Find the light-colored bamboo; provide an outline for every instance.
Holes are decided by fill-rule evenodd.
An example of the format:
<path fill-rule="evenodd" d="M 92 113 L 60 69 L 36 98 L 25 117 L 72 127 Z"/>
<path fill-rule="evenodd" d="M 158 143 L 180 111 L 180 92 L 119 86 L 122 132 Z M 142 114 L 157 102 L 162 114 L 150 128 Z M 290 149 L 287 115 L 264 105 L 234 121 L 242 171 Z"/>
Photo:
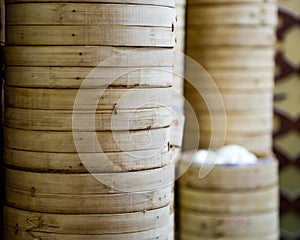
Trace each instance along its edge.
<path fill-rule="evenodd" d="M 142 212 L 119 214 L 94 214 L 78 215 L 56 214 L 51 214 L 35 212 L 30 212 L 7 207 L 4 208 L 4 216 L 6 220 L 6 228 L 11 229 L 17 229 L 17 235 L 26 236 L 30 236 L 41 233 L 48 234 L 60 234 L 83 235 L 96 235 L 109 234 L 130 233 L 151 230 L 167 226 L 169 227 L 170 206 L 166 206 L 166 207 L 154 210 Z"/>
<path fill-rule="evenodd" d="M 212 213 L 201 213 L 201 214 L 191 211 L 186 210 L 180 211 L 181 221 L 181 226 L 183 233 L 193 234 L 203 236 L 217 236 L 230 238 L 232 236 L 237 237 L 241 237 L 250 236 L 254 238 L 258 238 L 261 236 L 274 236 L 278 231 L 278 212 L 275 211 L 269 212 L 233 215 Z"/>
<path fill-rule="evenodd" d="M 275 27 L 277 23 L 277 9 L 274 3 L 252 3 L 246 2 L 248 3 L 223 4 L 217 5 L 197 5 L 193 6 L 189 9 L 188 18 L 187 22 L 188 26 L 193 26 L 205 24 L 206 25 L 213 25 L 217 24 L 228 25 L 258 25 L 262 26 L 267 25 Z"/>
<path fill-rule="evenodd" d="M 278 162 L 272 159 L 265 160 L 261 160 L 258 164 L 252 165 L 230 166 L 221 166 L 219 165 L 215 166 L 205 178 L 199 178 L 199 166 L 191 166 L 186 172 L 180 179 L 180 184 L 196 189 L 212 189 L 233 190 L 260 189 L 261 188 L 276 185 L 278 181 Z M 205 171 L 206 166 L 203 166 Z"/>
<path fill-rule="evenodd" d="M 110 152 L 131 151 L 157 149 L 161 147 L 167 146 L 170 139 L 170 127 L 165 128 L 146 130 L 122 131 L 116 131 L 112 132 L 108 131 L 98 132 L 77 132 L 73 136 L 73 132 L 38 131 L 23 130 L 10 128 L 5 128 L 4 133 L 4 147 L 21 150 L 42 152 L 65 153 L 75 153 L 78 151 L 83 153 Z"/>
<path fill-rule="evenodd" d="M 127 87 L 139 86 L 150 87 L 164 87 L 171 86 L 173 78 L 172 67 L 159 67 L 127 68 L 116 68 L 118 67 L 109 68 L 63 67 L 18 67 L 6 66 L 5 81 L 7 86 L 14 86 L 36 88 L 103 88 L 108 86 Z"/>
<path fill-rule="evenodd" d="M 67 25 L 72 26 L 107 25 L 111 26 L 116 25 L 150 26 L 157 27 L 167 27 L 171 28 L 175 23 L 175 19 L 176 13 L 174 8 L 147 5 L 119 4 L 111 4 L 65 3 L 27 3 L 25 4 L 15 4 L 7 6 L 7 25 Z"/>
<path fill-rule="evenodd" d="M 7 26 L 7 44 L 18 45 L 50 45 L 97 46 L 105 45 L 108 46 L 157 47 L 173 47 L 175 43 L 175 33 L 170 26 L 169 28 L 165 27 L 138 27 L 134 26 L 130 27 L 124 26 L 112 26 L 108 25 L 104 26 L 89 26 L 85 27 L 79 26 L 31 26 Z"/>
<path fill-rule="evenodd" d="M 268 210 L 271 211 L 277 211 L 278 207 L 279 200 L 278 198 L 279 194 L 277 185 L 273 185 L 275 186 L 252 190 L 230 191 L 214 191 L 207 189 L 197 189 L 197 190 L 182 186 L 179 191 L 179 200 L 181 208 L 187 209 L 193 211 L 210 212 L 229 213 L 234 214 L 259 212 Z"/>
<path fill-rule="evenodd" d="M 248 28 L 243 27 L 239 26 L 231 26 L 227 27 L 223 25 L 219 25 L 209 28 L 204 26 L 198 27 L 191 27 L 187 29 L 188 34 L 189 36 L 187 45 L 192 48 L 196 47 L 209 46 L 269 46 L 274 44 L 276 39 L 274 29 L 269 27 L 263 26 Z"/>
<path fill-rule="evenodd" d="M 86 173 L 89 171 L 93 173 L 113 172 L 132 171 L 138 171 L 163 167 L 171 163 L 170 153 L 168 151 L 168 147 L 163 147 L 157 149 L 136 151 L 132 152 L 122 152 L 100 153 L 86 153 L 82 154 L 74 153 L 60 153 L 38 152 L 27 151 L 5 148 L 4 151 L 4 162 L 9 166 L 16 167 L 20 169 L 43 172 L 63 172 L 82 173 Z"/>
<path fill-rule="evenodd" d="M 85 195 L 108 194 L 148 191 L 168 187 L 173 185 L 174 177 L 174 165 L 170 163 L 167 167 L 136 172 L 105 173 L 93 174 L 88 173 L 86 174 L 76 174 L 54 173 L 40 173 L 17 170 L 6 168 L 6 186 L 15 189 L 26 192 L 30 192 L 33 196 L 41 194 L 40 196 L 44 194 L 50 196 L 50 194 L 57 195 L 61 194 L 68 195 Z"/>
<path fill-rule="evenodd" d="M 43 67 L 117 67 L 173 67 L 173 56 L 172 49 L 166 48 L 137 48 L 121 47 L 99 46 L 100 47 L 92 46 L 33 46 L 7 46 L 5 52 L 6 64 L 12 66 L 30 66 L 34 67 L 38 66 Z"/>
<path fill-rule="evenodd" d="M 158 6 L 175 7 L 175 3 L 174 0 L 74 0 L 71 2 L 80 3 L 103 3 L 126 4 L 153 5 Z M 34 3 L 42 3 L 47 2 L 45 3 L 53 2 L 57 3 L 57 0 L 8 0 L 7 2 L 8 4 L 17 3 L 27 3 L 25 2 Z M 61 0 L 59 2 L 64 3 L 68 3 L 71 1 L 67 0 Z"/>
<path fill-rule="evenodd" d="M 7 87 L 5 91 L 6 93 L 6 105 L 17 108 L 55 110 L 72 110 L 76 104 L 75 112 L 77 110 L 114 110 L 116 115 L 118 111 L 123 109 L 154 108 L 171 105 L 172 95 L 170 88 L 143 88 L 121 89 L 80 89 L 80 91 L 76 89 L 40 89 Z"/>
<path fill-rule="evenodd" d="M 74 112 L 71 110 L 38 110 L 14 108 L 7 107 L 5 110 L 5 125 L 8 127 L 29 130 L 45 131 L 49 130 L 54 131 L 65 131 L 80 130 L 82 131 L 90 129 L 90 125 L 87 129 L 83 126 L 72 126 L 72 119 L 74 118 L 86 121 L 87 117 L 87 113 L 85 111 L 79 112 Z M 96 111 L 95 113 L 91 112 L 88 114 L 95 115 L 95 131 L 122 130 L 136 130 L 160 128 L 171 126 L 172 118 L 171 110 L 165 107 L 160 108 L 139 109 L 133 110 L 119 110 L 116 115 L 115 112 L 110 110 L 104 111 Z"/>
<path fill-rule="evenodd" d="M 24 210 L 50 213 L 71 214 L 104 214 L 125 213 L 145 211 L 161 208 L 172 203 L 173 186 L 169 186 L 164 188 L 143 192 L 120 193 L 114 194 L 94 194 L 76 195 L 76 191 L 72 194 L 57 194 L 39 193 L 37 188 L 36 192 L 20 190 L 7 186 L 5 191 L 6 195 L 6 203 L 11 206 L 20 208 Z"/>

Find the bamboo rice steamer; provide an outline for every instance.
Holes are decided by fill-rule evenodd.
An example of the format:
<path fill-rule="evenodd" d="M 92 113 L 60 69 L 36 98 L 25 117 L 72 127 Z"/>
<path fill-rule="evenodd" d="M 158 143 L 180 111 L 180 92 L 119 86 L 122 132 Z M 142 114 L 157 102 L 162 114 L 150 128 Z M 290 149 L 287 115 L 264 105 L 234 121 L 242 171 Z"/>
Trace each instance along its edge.
<path fill-rule="evenodd" d="M 112 172 L 137 171 L 164 167 L 171 163 L 170 152 L 168 151 L 168 147 L 162 147 L 157 149 L 145 150 L 130 152 L 92 153 L 81 153 L 79 156 L 78 153 L 61 153 L 39 152 L 18 150 L 9 148 L 4 148 L 4 161 L 6 165 L 20 169 L 43 172 L 49 172 L 84 173 L 91 172 L 95 173 Z M 82 160 L 81 158 L 84 158 L 84 165 Z M 85 169 L 87 165 L 89 169 Z"/>
<path fill-rule="evenodd" d="M 7 10 L 7 26 L 16 25 L 60 25 L 74 26 L 103 25 L 114 27 L 114 25 L 129 26 L 143 26 L 166 27 L 172 28 L 172 24 L 175 25 L 175 9 L 173 8 L 147 5 L 119 4 L 100 4 L 78 3 L 28 3 L 24 4 L 18 4 L 8 5 Z"/>
<path fill-rule="evenodd" d="M 60 46 L 7 46 L 5 53 L 6 64 L 10 66 L 21 66 L 44 67 L 173 67 L 173 56 L 172 49 L 166 48 L 138 48 L 122 47 L 100 46 L 72 46 L 68 47 Z"/>
<path fill-rule="evenodd" d="M 73 67 L 22 67 L 6 66 L 5 80 L 7 86 L 39 88 L 103 88 L 108 86 L 125 87 L 167 87 L 172 85 L 173 78 L 172 67 L 153 67 L 133 68 L 123 68 L 109 67 L 105 68 Z"/>
<path fill-rule="evenodd" d="M 275 26 L 277 23 L 277 9 L 275 3 L 251 3 L 247 2 L 242 3 L 238 2 L 238 3 L 229 4 L 207 5 L 191 5 L 188 16 L 188 20 L 187 22 L 188 26 L 195 26 L 204 24 L 207 25 L 214 25 L 218 24 L 227 25 L 262 25 Z"/>
<path fill-rule="evenodd" d="M 162 227 L 169 226 L 170 205 L 163 208 L 142 212 L 138 212 L 119 214 L 86 214 L 82 215 L 56 214 L 43 213 L 20 210 L 5 206 L 4 215 L 7 220 L 6 229 L 12 229 L 6 233 L 9 234 L 14 234 L 20 239 L 25 236 L 34 236 L 39 233 L 59 235 L 57 236 L 66 235 L 99 235 L 112 234 L 113 236 L 116 234 L 134 233 L 156 229 L 160 229 Z M 11 232 L 14 228 L 15 231 Z"/>
<path fill-rule="evenodd" d="M 5 128 L 4 135 L 5 147 L 15 149 L 29 151 L 65 153 L 76 153 L 78 145 L 80 145 L 79 151 L 83 153 L 110 152 L 131 151 L 162 148 L 168 145 L 170 138 L 170 127 L 166 128 L 163 128 L 147 130 L 118 131 L 111 132 L 109 131 L 95 132 L 97 133 L 89 132 L 76 132 L 76 136 L 71 132 L 39 131 L 23 130 L 11 128 Z"/>
<path fill-rule="evenodd" d="M 116 111 L 124 109 L 153 108 L 158 108 L 162 106 L 169 106 L 171 102 L 172 93 L 169 88 L 143 88 L 121 89 L 117 88 L 113 89 L 82 89 L 79 91 L 76 89 L 44 89 L 22 88 L 6 87 L 6 102 L 7 106 L 18 108 L 49 110 L 73 110 L 75 103 L 76 105 L 75 110 L 112 110 Z"/>

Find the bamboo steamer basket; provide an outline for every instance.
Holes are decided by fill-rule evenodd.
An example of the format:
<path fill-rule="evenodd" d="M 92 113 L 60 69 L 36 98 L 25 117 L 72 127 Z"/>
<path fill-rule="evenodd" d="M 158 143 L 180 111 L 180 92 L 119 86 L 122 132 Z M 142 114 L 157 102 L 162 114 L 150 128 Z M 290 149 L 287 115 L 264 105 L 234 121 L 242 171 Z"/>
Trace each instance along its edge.
<path fill-rule="evenodd" d="M 82 131 L 90 129 L 83 126 L 72 126 L 72 118 L 80 119 L 84 122 L 89 115 L 95 114 L 95 131 L 124 130 L 131 130 L 154 129 L 167 127 L 171 125 L 172 117 L 170 110 L 166 107 L 144 109 L 128 110 L 119 110 L 116 115 L 114 111 L 108 110 L 104 111 L 88 112 L 84 111 L 80 112 L 74 112 L 71 110 L 46 110 L 24 109 L 7 107 L 5 110 L 5 124 L 7 127 L 28 130 L 45 131 L 49 130 L 54 131 L 70 131 L 75 130 Z"/>
<path fill-rule="evenodd" d="M 187 29 L 187 33 L 189 37 L 187 45 L 191 48 L 207 46 L 257 46 L 257 47 L 273 45 L 276 41 L 275 32 L 273 28 L 262 26 L 247 28 L 239 26 L 227 26 L 219 25 L 212 27 L 208 28 L 205 25 L 197 27 L 191 27 Z"/>
<path fill-rule="evenodd" d="M 120 131 L 109 132 L 111 131 L 95 132 L 97 133 L 89 132 L 76 132 L 76 136 L 71 132 L 39 131 L 22 130 L 10 128 L 5 128 L 4 135 L 5 147 L 15 149 L 29 151 L 61 153 L 75 153 L 79 151 L 83 153 L 110 152 L 131 151 L 157 149 L 161 147 L 167 146 L 170 139 L 170 127 L 165 128 L 146 130 Z M 80 146 L 78 151 L 76 147 Z"/>
<path fill-rule="evenodd" d="M 175 5 L 174 0 L 74 0 L 71 2 L 78 3 L 85 3 L 83 2 L 90 3 L 104 3 L 125 4 L 132 4 L 147 5 L 162 6 L 171 7 L 175 7 Z M 38 0 L 34 1 L 30 0 L 8 0 L 7 2 L 8 4 L 19 3 L 42 3 L 47 2 L 45 3 L 54 2 L 58 2 L 54 0 Z M 67 0 L 60 0 L 59 2 L 65 3 L 69 3 L 69 1 Z"/>
<path fill-rule="evenodd" d="M 40 196 L 40 197 L 52 194 L 63 195 L 90 195 L 103 194 L 130 193 L 156 190 L 172 186 L 174 179 L 174 164 L 170 164 L 165 167 L 136 172 L 103 173 L 96 174 L 85 173 L 87 174 L 49 173 L 44 173 L 32 172 L 10 169 L 6 168 L 6 186 L 17 190 L 31 193 L 32 196 Z M 111 203 L 103 203 L 108 205 Z M 106 211 L 114 211 L 108 209 Z"/>
<path fill-rule="evenodd" d="M 28 191 L 18 189 L 7 186 L 6 189 L 6 203 L 11 206 L 20 208 L 25 210 L 51 213 L 70 214 L 96 214 L 101 213 L 105 214 L 137 212 L 142 211 L 146 211 L 161 208 L 171 203 L 172 201 L 172 191 L 173 187 L 171 186 L 166 187 L 149 191 L 111 194 L 97 194 L 99 193 L 91 194 L 79 195 L 74 192 L 73 194 L 56 194 L 43 193 Z"/>
<path fill-rule="evenodd" d="M 191 188 L 185 187 L 180 188 L 179 193 L 179 198 L 180 205 L 183 209 L 187 209 L 192 211 L 211 212 L 219 212 L 232 214 L 257 212 L 269 210 L 270 211 L 277 211 L 279 199 L 278 198 L 279 194 L 277 185 L 274 186 L 263 188 L 262 189 L 234 191 L 212 191 L 208 189 L 198 189 L 196 190 Z"/>
<path fill-rule="evenodd" d="M 208 149 L 209 147 L 215 150 L 225 145 L 237 144 L 244 147 L 255 154 L 260 157 L 268 157 L 272 155 L 272 131 L 266 133 L 256 133 L 258 134 L 252 133 L 232 133 L 228 132 L 224 134 L 215 133 L 213 143 L 212 141 L 210 133 L 200 132 L 200 138 L 199 149 Z M 185 138 L 184 143 L 187 148 L 190 145 L 194 146 L 196 144 L 194 135 L 196 131 L 187 129 L 185 132 Z"/>
<path fill-rule="evenodd" d="M 58 25 L 77 26 L 104 25 L 112 26 L 116 25 L 131 26 L 141 26 L 164 27 L 172 28 L 175 23 L 175 17 L 176 13 L 174 8 L 146 5 L 120 4 L 100 4 L 78 3 L 27 3 L 25 4 L 15 4 L 7 6 L 7 25 Z"/>
<path fill-rule="evenodd" d="M 112 234 L 112 237 L 117 236 L 114 234 L 128 234 L 133 233 L 134 236 L 138 232 L 146 231 L 160 228 L 165 226 L 169 228 L 170 205 L 159 209 L 142 212 L 119 214 L 83 214 L 85 215 L 54 214 L 34 212 L 30 212 L 7 207 L 4 208 L 4 215 L 6 220 L 6 229 L 11 229 L 6 233 L 10 235 L 16 232 L 17 239 L 23 239 L 22 236 L 33 236 L 41 234 L 48 234 L 56 236 L 63 240 L 63 235 L 99 235 Z M 12 230 L 17 228 L 17 231 L 12 231 Z M 48 239 L 47 237 L 43 239 Z"/>
<path fill-rule="evenodd" d="M 139 87 L 137 86 L 146 87 L 167 87 L 172 85 L 173 78 L 172 67 L 143 67 L 142 69 L 136 68 L 92 68 L 82 67 L 78 68 L 74 67 L 22 67 L 6 66 L 5 81 L 7 86 L 38 88 L 103 88 L 108 86 L 125 87 Z"/>
<path fill-rule="evenodd" d="M 163 147 L 156 149 L 135 151 L 133 152 L 122 152 L 100 153 L 81 153 L 80 155 L 77 153 L 57 153 L 41 152 L 25 151 L 7 148 L 4 149 L 4 161 L 7 166 L 16 167 L 20 169 L 43 172 L 55 172 L 78 173 L 86 173 L 89 171 L 93 173 L 135 171 L 140 171 L 144 170 L 164 167 L 171 163 L 170 154 L 167 147 Z M 84 167 L 88 165 L 88 169 Z"/>
<path fill-rule="evenodd" d="M 175 33 L 171 26 L 169 28 L 165 27 L 138 27 L 134 26 L 130 27 L 124 26 L 112 26 L 108 25 L 100 26 L 88 26 L 84 28 L 81 26 L 36 26 L 21 26 L 7 26 L 7 44 L 12 45 L 55 45 L 66 45 L 81 46 L 79 45 L 98 46 L 104 45 L 109 46 L 125 46 L 148 47 L 173 47 L 175 43 Z"/>
<path fill-rule="evenodd" d="M 191 57 L 195 59 L 205 68 L 252 68 L 257 67 L 258 71 L 261 68 L 274 68 L 274 54 L 275 52 L 273 48 L 263 48 L 249 47 L 245 48 L 239 47 L 216 47 L 208 48 L 202 47 L 197 49 L 189 48 L 187 50 L 187 54 Z"/>
<path fill-rule="evenodd" d="M 207 25 L 215 25 L 219 24 L 226 25 L 261 25 L 263 26 L 268 25 L 274 27 L 277 23 L 277 6 L 273 3 L 242 3 L 237 3 L 231 4 L 209 5 L 194 5 L 189 8 L 188 20 L 187 22 L 188 26 Z"/>
<path fill-rule="evenodd" d="M 7 106 L 18 108 L 49 110 L 73 110 L 74 104 L 76 103 L 75 111 L 78 110 L 113 110 L 117 113 L 118 110 L 127 109 L 150 108 L 158 108 L 162 106 L 170 106 L 172 95 L 170 88 L 143 88 L 121 89 L 82 89 L 79 91 L 76 89 L 39 89 L 6 87 L 6 102 Z M 101 92 L 101 97 L 99 96 Z"/>
<path fill-rule="evenodd" d="M 7 46 L 5 53 L 6 64 L 10 66 L 20 66 L 43 67 L 121 67 L 173 67 L 173 56 L 172 49 L 166 48 L 141 48 L 133 49 L 128 47 L 94 46 L 68 46 L 70 47 L 62 46 Z"/>
<path fill-rule="evenodd" d="M 196 190 L 207 189 L 221 189 L 225 191 L 230 190 L 239 190 L 237 191 L 245 190 L 267 188 L 265 187 L 277 185 L 278 181 L 278 162 L 271 158 L 259 161 L 257 164 L 249 165 L 234 166 L 226 165 L 219 165 L 215 166 L 205 178 L 199 178 L 199 167 L 192 165 L 185 173 L 180 179 L 180 185 L 185 187 L 192 188 Z M 204 170 L 212 169 L 209 167 L 203 166 Z"/>
<path fill-rule="evenodd" d="M 258 238 L 261 236 L 273 236 L 278 233 L 278 212 L 275 211 L 269 212 L 235 215 L 222 214 L 212 213 L 201 213 L 201 214 L 190 211 L 185 210 L 180 212 L 181 216 L 181 226 L 183 233 L 193 234 L 197 236 L 199 235 L 203 237 L 206 236 L 217 236 L 230 238 L 231 236 L 240 237 L 250 237 Z"/>

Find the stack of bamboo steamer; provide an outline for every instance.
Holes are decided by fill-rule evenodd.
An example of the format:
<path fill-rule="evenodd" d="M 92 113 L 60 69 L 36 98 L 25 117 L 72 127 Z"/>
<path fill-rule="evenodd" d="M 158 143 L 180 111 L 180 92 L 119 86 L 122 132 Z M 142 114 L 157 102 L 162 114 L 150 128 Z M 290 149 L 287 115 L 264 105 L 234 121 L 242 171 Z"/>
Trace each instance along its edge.
<path fill-rule="evenodd" d="M 211 76 L 221 94 L 226 112 L 227 123 L 225 144 L 240 144 L 261 157 L 269 156 L 272 148 L 272 115 L 273 93 L 275 29 L 277 21 L 277 12 L 275 0 L 190 0 L 188 6 L 187 54 L 200 63 Z M 190 85 L 186 86 L 187 98 L 194 107 L 199 120 L 200 134 L 200 148 L 208 148 L 212 131 L 216 133 L 217 144 L 222 142 L 221 133 L 224 129 L 219 129 L 217 125 L 212 130 L 211 122 L 211 115 L 216 119 L 223 117 L 222 106 L 218 106 L 216 94 L 212 88 L 204 83 L 201 87 L 207 96 L 205 100 L 211 103 L 209 111 L 202 98 Z M 187 135 L 195 131 L 194 126 L 186 125 Z M 222 146 L 216 146 L 212 143 L 212 148 L 218 148 Z"/>
<path fill-rule="evenodd" d="M 277 161 L 271 159 L 267 159 L 252 165 L 234 166 L 224 165 L 215 166 L 211 172 L 203 179 L 199 178 L 200 167 L 196 165 L 191 166 L 180 180 L 179 198 L 180 206 L 180 239 L 184 240 L 217 239 L 247 239 L 272 240 L 279 239 L 278 214 L 278 166 Z"/>
<path fill-rule="evenodd" d="M 6 206 L 4 207 L 5 239 L 90 239 L 173 239 L 173 192 L 174 168 L 169 155 L 170 128 L 172 117 L 167 109 L 172 97 L 171 87 L 173 75 L 159 68 L 173 69 L 172 49 L 175 43 L 175 5 L 173 0 L 127 1 L 112 0 L 86 1 L 51 1 L 9 0 L 7 7 L 6 90 L 5 129 L 4 137 L 5 141 L 4 159 L 6 166 Z M 80 95 L 90 98 L 97 104 L 91 107 L 87 102 L 76 102 Z M 74 125 L 74 119 L 82 121 L 82 125 Z M 91 122 L 86 116 L 93 117 Z M 84 123 L 90 121 L 92 126 Z M 90 142 L 90 136 L 94 137 Z"/>

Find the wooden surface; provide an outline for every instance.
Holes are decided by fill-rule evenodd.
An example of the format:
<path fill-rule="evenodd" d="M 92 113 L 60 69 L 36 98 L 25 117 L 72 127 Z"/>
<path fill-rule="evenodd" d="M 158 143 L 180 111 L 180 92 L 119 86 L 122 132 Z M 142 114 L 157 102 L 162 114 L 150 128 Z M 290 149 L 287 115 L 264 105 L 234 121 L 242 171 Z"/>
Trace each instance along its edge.
<path fill-rule="evenodd" d="M 221 237 L 218 239 L 223 240 L 270 240 L 279 239 L 279 233 L 272 233 L 274 234 L 255 236 L 240 236 L 236 237 L 232 236 L 228 237 Z M 183 233 L 180 234 L 180 239 L 183 240 L 213 240 L 216 238 L 214 237 L 204 236 L 194 235 Z"/>
<path fill-rule="evenodd" d="M 79 26 L 29 26 L 8 26 L 6 30 L 7 32 L 7 44 L 12 45 L 28 45 L 26 46 L 34 45 L 62 45 L 85 46 L 99 46 L 103 45 L 110 46 L 120 46 L 143 47 L 173 47 L 175 43 L 175 32 L 173 31 L 171 25 L 169 28 L 165 27 L 156 27 L 118 26 L 112 26 L 108 25 L 104 26 L 89 26 L 85 27 Z"/>
<path fill-rule="evenodd" d="M 92 46 L 50 46 L 52 47 L 44 46 L 7 46 L 5 53 L 6 64 L 10 66 L 30 66 L 34 67 L 38 66 L 43 67 L 117 67 L 173 67 L 173 56 L 172 49 L 164 48 L 139 48 L 133 49 L 128 47 Z"/>
<path fill-rule="evenodd" d="M 174 177 L 174 164 L 169 165 L 161 168 L 135 172 L 106 173 L 92 174 L 89 173 L 85 174 L 50 173 L 28 172 L 6 168 L 6 186 L 15 189 L 22 191 L 29 192 L 34 195 L 46 195 L 50 196 L 50 194 L 79 195 L 113 194 L 116 193 L 131 192 L 129 193 L 154 190 L 159 189 L 173 185 Z"/>
<path fill-rule="evenodd" d="M 175 23 L 175 15 L 176 13 L 174 8 L 165 7 L 150 5 L 116 4 L 99 4 L 77 3 L 27 3 L 25 4 L 20 4 L 8 5 L 7 10 L 7 25 L 58 25 L 77 26 L 104 25 L 114 26 L 112 25 L 123 25 L 163 27 L 167 27 L 171 28 Z"/>
<path fill-rule="evenodd" d="M 15 229 L 17 223 L 18 227 L 18 231 L 17 235 L 23 235 L 27 233 L 35 235 L 41 233 L 81 235 L 96 235 L 109 234 L 128 233 L 151 230 L 169 225 L 170 206 L 166 206 L 166 207 L 154 210 L 142 212 L 119 214 L 94 214 L 78 215 L 56 214 L 49 214 L 45 213 L 31 212 L 5 207 L 4 214 L 6 221 L 6 228 L 11 229 Z"/>
<path fill-rule="evenodd" d="M 114 110 L 117 115 L 118 110 L 127 109 L 150 108 L 157 108 L 163 106 L 170 106 L 172 99 L 172 95 L 171 88 L 151 88 L 113 89 L 81 89 L 80 91 L 76 89 L 40 89 L 7 87 L 5 90 L 6 96 L 6 102 L 7 106 L 18 108 L 53 110 L 72 110 L 76 111 L 83 110 L 87 111 L 102 110 Z"/>

